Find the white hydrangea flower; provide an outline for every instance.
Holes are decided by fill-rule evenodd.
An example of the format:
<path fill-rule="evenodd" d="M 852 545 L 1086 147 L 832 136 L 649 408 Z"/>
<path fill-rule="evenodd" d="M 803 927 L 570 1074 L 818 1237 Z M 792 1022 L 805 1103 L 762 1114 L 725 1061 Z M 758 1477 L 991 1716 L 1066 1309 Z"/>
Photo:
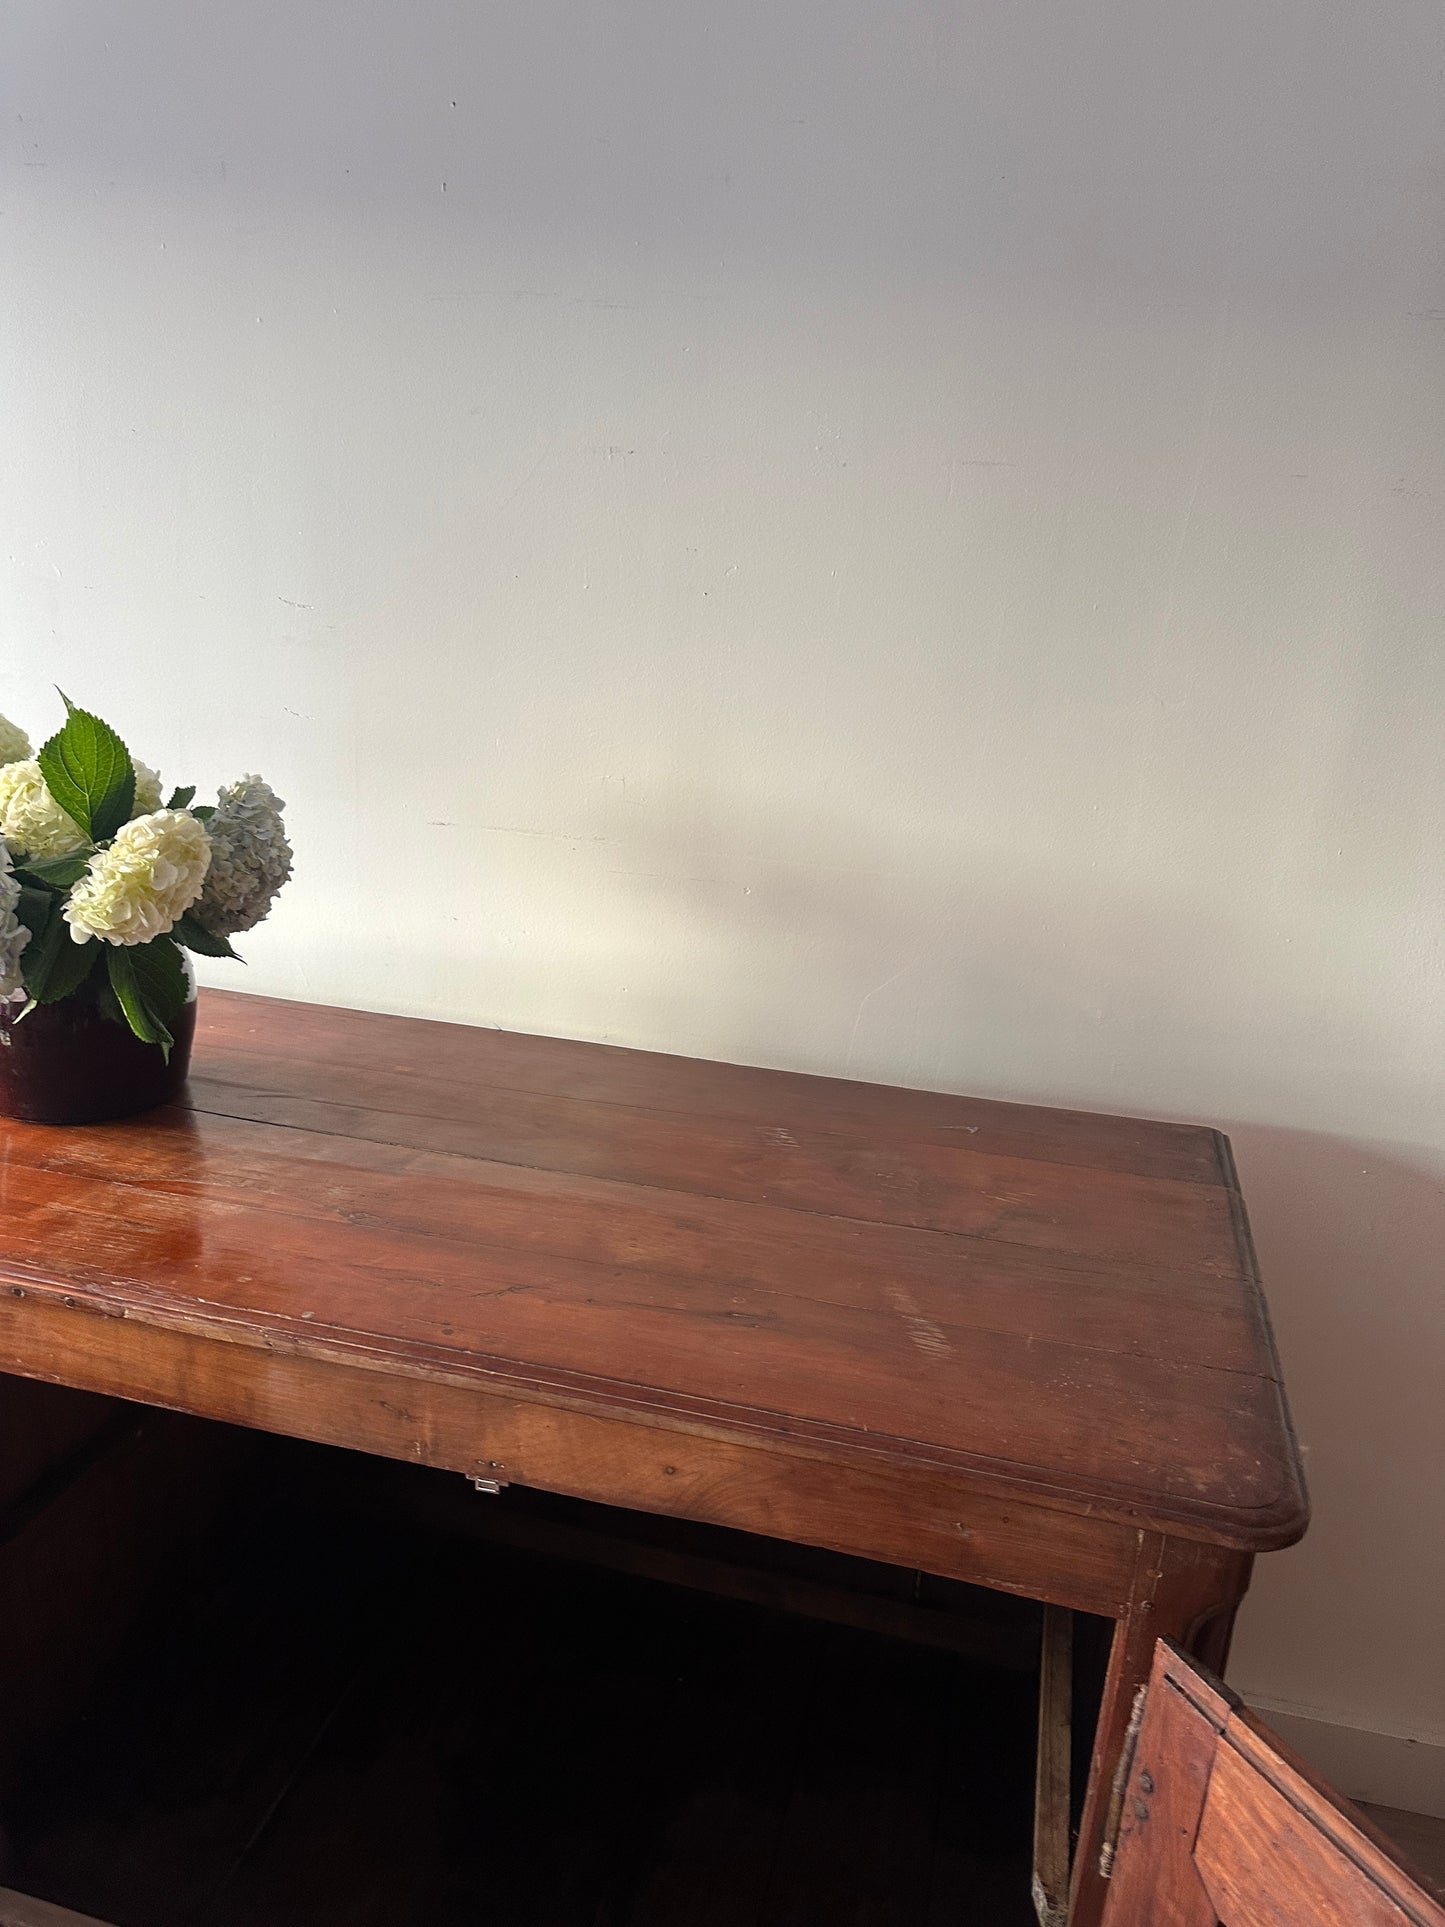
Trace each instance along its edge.
<path fill-rule="evenodd" d="M 162 781 L 160 775 L 139 759 L 132 758 L 135 777 L 135 794 L 132 809 L 132 818 L 160 810 L 162 800 Z"/>
<path fill-rule="evenodd" d="M 18 760 L 0 765 L 0 835 L 12 850 L 43 857 L 65 856 L 82 848 L 88 840 L 80 828 L 52 797 L 36 760 Z"/>
<path fill-rule="evenodd" d="M 83 943 L 95 937 L 117 945 L 139 945 L 167 932 L 199 896 L 212 854 L 204 823 L 183 810 L 161 810 L 134 819 L 122 827 L 111 844 L 91 857 L 88 874 L 77 882 L 63 911 L 75 942 Z"/>
<path fill-rule="evenodd" d="M 207 824 L 212 846 L 211 864 L 197 909 L 198 918 L 214 934 L 227 937 L 254 927 L 266 916 L 278 891 L 291 875 L 293 851 L 286 837 L 282 815 L 285 804 L 259 776 L 249 775 L 220 790 L 218 806 Z"/>
<path fill-rule="evenodd" d="M 10 855 L 5 845 L 0 841 L 0 1002 L 8 1001 L 23 991 L 20 969 L 20 958 L 31 937 L 29 929 L 19 921 L 17 914 L 20 886 L 13 873 Z"/>
<path fill-rule="evenodd" d="M 0 715 L 0 766 L 31 758 L 32 746 L 26 733 L 20 727 Z"/>

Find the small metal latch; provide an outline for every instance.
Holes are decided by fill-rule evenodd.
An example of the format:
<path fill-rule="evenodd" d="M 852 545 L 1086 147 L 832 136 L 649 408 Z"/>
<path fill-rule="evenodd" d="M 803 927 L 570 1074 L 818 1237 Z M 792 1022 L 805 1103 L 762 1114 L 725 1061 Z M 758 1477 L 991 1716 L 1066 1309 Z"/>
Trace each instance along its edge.
<path fill-rule="evenodd" d="M 481 1476 L 472 1476 L 471 1482 L 475 1489 L 480 1493 L 491 1495 L 498 1495 L 502 1489 L 500 1481 L 495 1479 Z"/>

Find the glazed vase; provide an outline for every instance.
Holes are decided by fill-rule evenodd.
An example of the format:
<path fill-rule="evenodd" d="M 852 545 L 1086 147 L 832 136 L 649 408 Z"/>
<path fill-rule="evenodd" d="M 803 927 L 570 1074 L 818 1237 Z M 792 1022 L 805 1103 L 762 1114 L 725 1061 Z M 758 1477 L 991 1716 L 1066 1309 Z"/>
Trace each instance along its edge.
<path fill-rule="evenodd" d="M 196 1023 L 196 987 L 191 977 L 188 1001 L 171 1026 L 174 1038 L 168 1060 L 158 1045 L 143 1042 L 93 998 L 79 997 L 37 1007 L 21 1018 L 19 1005 L 0 1005 L 0 1116 L 47 1124 L 86 1124 L 128 1116 L 167 1102 L 178 1094 L 187 1078 Z"/>

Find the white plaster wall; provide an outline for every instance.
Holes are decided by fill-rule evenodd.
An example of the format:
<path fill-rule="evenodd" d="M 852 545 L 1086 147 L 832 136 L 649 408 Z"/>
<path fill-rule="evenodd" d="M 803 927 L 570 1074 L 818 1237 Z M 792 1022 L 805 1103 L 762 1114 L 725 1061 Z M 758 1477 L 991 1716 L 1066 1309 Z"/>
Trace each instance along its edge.
<path fill-rule="evenodd" d="M 1445 675 L 1445 12 L 1436 0 L 1163 0 L 388 0 L 14 0 L 0 12 L 0 709 L 45 731 L 59 681 L 173 777 L 213 782 L 257 766 L 290 798 L 299 869 L 274 921 L 247 942 L 249 988 L 901 1081 L 1219 1121 L 1235 1132 L 1318 1504 L 1307 1544 L 1265 1563 L 1241 1631 L 1239 1682 L 1298 1713 L 1443 1742 L 1445 1167 L 1441 730 Z"/>

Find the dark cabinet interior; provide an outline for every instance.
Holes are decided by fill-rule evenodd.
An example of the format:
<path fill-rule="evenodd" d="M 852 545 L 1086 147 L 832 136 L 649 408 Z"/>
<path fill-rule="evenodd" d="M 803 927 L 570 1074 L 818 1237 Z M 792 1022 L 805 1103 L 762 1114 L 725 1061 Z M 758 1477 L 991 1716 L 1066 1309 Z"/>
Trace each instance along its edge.
<path fill-rule="evenodd" d="M 0 1806 L 6 1887 L 121 1927 L 364 1927 L 368 1923 L 701 1927 L 1027 1922 L 1039 1609 L 1030 1603 L 822 1552 L 521 1491 L 477 1492 L 460 1478 L 6 1378 L 0 1381 L 0 1701 Z M 1100 1641 L 1084 1627 L 1080 1690 L 1087 1696 Z"/>

